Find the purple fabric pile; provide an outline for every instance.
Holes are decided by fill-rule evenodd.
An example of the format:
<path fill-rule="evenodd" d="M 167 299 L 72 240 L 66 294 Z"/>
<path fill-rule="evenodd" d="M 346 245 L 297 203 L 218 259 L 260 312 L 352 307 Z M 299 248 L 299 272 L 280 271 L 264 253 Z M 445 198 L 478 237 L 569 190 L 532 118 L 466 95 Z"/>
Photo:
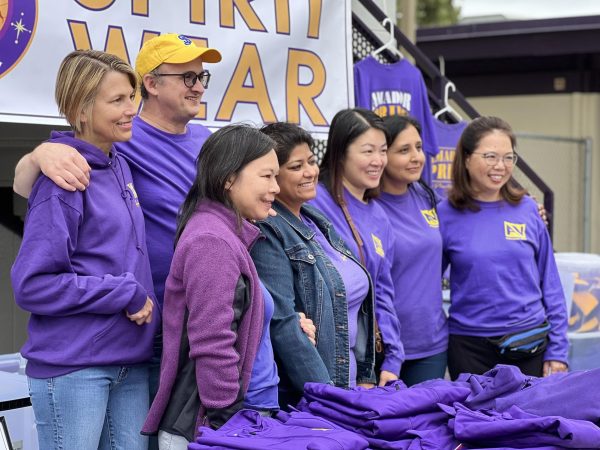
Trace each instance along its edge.
<path fill-rule="evenodd" d="M 547 378 L 526 377 L 514 366 L 500 365 L 482 375 L 463 374 L 457 381 L 432 380 L 407 388 L 400 380 L 385 387 L 368 390 L 363 388 L 343 389 L 324 384 L 306 383 L 303 400 L 298 405 L 299 412 L 279 413 L 276 418 L 265 418 L 255 411 L 243 410 L 218 431 L 200 428 L 201 436 L 188 447 L 193 450 L 206 449 L 353 449 L 437 450 L 442 449 L 531 449 L 542 450 L 565 449 L 600 449 L 600 380 L 600 369 L 552 375 Z"/>
<path fill-rule="evenodd" d="M 219 429 L 215 430 L 205 427 L 200 427 L 200 434 L 195 443 L 189 444 L 188 450 L 219 449 L 242 449 L 255 450 L 259 449 L 282 450 L 308 449 L 313 450 L 334 450 L 351 449 L 362 450 L 368 448 L 368 442 L 358 434 L 343 429 L 322 418 L 300 412 L 291 414 L 279 413 L 280 419 L 267 418 L 252 410 L 241 410 Z"/>

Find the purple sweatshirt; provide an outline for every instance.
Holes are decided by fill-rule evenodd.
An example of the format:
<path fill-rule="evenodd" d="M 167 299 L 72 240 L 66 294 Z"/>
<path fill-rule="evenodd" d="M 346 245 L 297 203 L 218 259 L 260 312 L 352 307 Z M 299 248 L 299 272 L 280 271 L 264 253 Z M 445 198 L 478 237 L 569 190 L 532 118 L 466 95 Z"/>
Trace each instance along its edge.
<path fill-rule="evenodd" d="M 591 370 L 555 373 L 547 377 L 540 378 L 523 375 L 516 366 L 499 364 L 492 369 L 481 375 L 471 374 L 460 374 L 458 381 L 466 382 L 470 384 L 471 393 L 463 403 L 470 409 L 493 409 L 499 412 L 504 412 L 514 405 L 526 412 L 542 416 L 560 416 L 570 419 L 586 420 L 597 422 L 600 417 L 600 390 L 588 388 L 598 384 L 600 377 L 600 368 Z"/>
<path fill-rule="evenodd" d="M 243 410 L 237 413 L 223 426 L 218 431 L 205 427 L 201 427 L 199 436 L 196 441 L 188 446 L 189 450 L 215 449 L 280 450 L 310 449 L 315 450 L 343 449 L 362 450 L 368 448 L 368 442 L 357 434 L 342 429 L 323 419 L 303 413 L 293 413 L 284 417 L 285 422 L 275 419 L 261 416 L 257 411 Z"/>
<path fill-rule="evenodd" d="M 444 248 L 444 267 L 450 262 L 451 302 L 449 324 L 449 332 L 460 335 L 491 337 L 519 331 L 539 325 L 547 319 L 550 324 L 549 342 L 543 360 L 555 360 L 567 363 L 568 352 L 566 303 L 553 253 L 551 242 L 545 225 L 539 216 L 536 203 L 530 197 L 524 197 L 518 205 L 511 205 L 504 201 L 492 202 L 476 202 L 481 208 L 480 212 L 460 211 L 452 207 L 447 200 L 440 202 L 438 209 Z"/>
<path fill-rule="evenodd" d="M 235 212 L 219 203 L 204 199 L 197 207 L 177 243 L 170 272 L 166 283 L 163 322 L 163 349 L 158 393 L 153 402 L 142 431 L 146 433 L 156 433 L 167 406 L 178 374 L 178 366 L 186 309 L 189 311 L 187 330 L 190 347 L 189 357 L 195 362 L 195 375 L 201 407 L 200 420 L 204 409 L 224 409 L 235 403 L 240 393 L 246 394 L 262 332 L 264 317 L 264 307 L 261 289 L 255 267 L 249 254 L 249 250 L 260 234 L 258 228 L 246 220 L 242 221 L 239 231 Z M 235 290 L 241 275 L 250 281 L 250 300 L 236 331 L 232 329 Z"/>
<path fill-rule="evenodd" d="M 28 339 L 21 351 L 28 360 L 26 373 L 33 378 L 50 378 L 92 366 L 137 364 L 148 361 L 152 354 L 152 341 L 160 322 L 160 311 L 155 307 L 152 323 L 140 326 L 126 318 L 126 312 L 135 313 L 143 307 L 148 296 L 154 300 L 151 275 L 145 241 L 144 220 L 127 162 L 113 149 L 109 156 L 93 145 L 75 138 L 71 132 L 53 132 L 49 142 L 66 144 L 76 148 L 93 169 L 89 188 L 84 191 L 67 192 L 42 175 L 36 181 L 29 199 L 22 245 L 12 268 L 11 277 L 17 305 L 31 313 L 28 329 Z"/>
<path fill-rule="evenodd" d="M 404 351 L 400 337 L 400 324 L 393 305 L 394 293 L 394 286 L 391 276 L 390 264 L 394 257 L 393 233 L 390 224 L 384 211 L 377 203 L 372 201 L 366 204 L 353 197 L 348 191 L 344 189 L 344 198 L 351 216 L 363 242 L 363 249 L 366 268 L 372 278 L 375 288 L 375 313 L 385 346 L 385 359 L 380 369 L 399 374 L 401 364 L 404 359 Z M 344 240 L 351 251 L 359 258 L 358 246 L 341 208 L 334 201 L 332 197 L 323 184 L 319 183 L 317 187 L 317 197 L 310 203 L 321 211 L 333 224 L 337 232 Z"/>
<path fill-rule="evenodd" d="M 194 180 L 196 173 L 195 161 L 206 138 L 210 135 L 210 130 L 199 124 L 188 124 L 186 134 L 173 134 L 157 129 L 137 116 L 133 120 L 133 135 L 131 140 L 116 144 L 118 150 L 128 161 L 139 197 L 145 219 L 147 234 L 146 238 L 156 297 L 162 306 L 165 281 L 169 271 L 173 254 L 177 213 Z"/>
<path fill-rule="evenodd" d="M 391 266 L 392 279 L 395 287 L 394 305 L 401 325 L 401 339 L 408 360 L 423 358 L 446 351 L 448 342 L 448 328 L 442 305 L 442 293 L 441 286 L 442 242 L 436 210 L 432 206 L 430 200 L 419 183 L 413 183 L 405 194 L 399 195 L 384 193 L 375 201 L 385 210 L 395 236 L 395 244 L 394 259 Z"/>
<path fill-rule="evenodd" d="M 456 417 L 448 422 L 450 426 L 454 431 L 455 437 L 461 442 L 481 445 L 485 447 L 497 447 L 509 445 L 510 447 L 532 449 L 548 445 L 579 450 L 600 448 L 600 428 L 591 422 L 580 420 L 568 419 L 558 416 L 549 416 L 541 417 L 523 411 L 515 405 L 502 413 L 491 411 L 472 411 L 461 404 L 455 404 L 454 409 L 456 413 Z"/>

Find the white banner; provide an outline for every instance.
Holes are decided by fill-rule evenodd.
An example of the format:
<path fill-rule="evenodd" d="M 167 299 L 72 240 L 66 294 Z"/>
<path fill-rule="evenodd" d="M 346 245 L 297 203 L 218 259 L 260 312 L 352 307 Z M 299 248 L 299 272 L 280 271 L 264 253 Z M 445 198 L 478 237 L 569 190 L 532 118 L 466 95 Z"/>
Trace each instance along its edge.
<path fill-rule="evenodd" d="M 297 123 L 318 137 L 325 137 L 329 123 L 336 111 L 353 105 L 351 0 L 0 0 L 0 121 L 45 124 L 63 124 L 54 101 L 54 84 L 59 64 L 65 55 L 76 48 L 104 50 L 119 55 L 133 65 L 141 44 L 157 34 L 174 33 L 187 35 L 221 51 L 224 60 L 217 64 L 205 64 L 212 74 L 210 85 L 203 98 L 204 104 L 197 120 L 210 127 L 219 127 L 230 122 L 248 121 L 258 124 L 280 120 Z"/>

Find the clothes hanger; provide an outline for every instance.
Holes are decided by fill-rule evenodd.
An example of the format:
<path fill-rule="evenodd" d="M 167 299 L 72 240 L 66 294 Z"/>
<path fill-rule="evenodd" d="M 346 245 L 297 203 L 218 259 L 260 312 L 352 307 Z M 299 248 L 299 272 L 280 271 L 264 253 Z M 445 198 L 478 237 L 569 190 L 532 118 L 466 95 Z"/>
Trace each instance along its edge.
<path fill-rule="evenodd" d="M 389 24 L 389 30 L 390 36 L 387 42 L 378 48 L 374 50 L 371 54 L 373 57 L 382 52 L 383 50 L 388 49 L 392 50 L 396 55 L 397 53 L 401 59 L 403 55 L 395 48 L 394 43 L 394 23 L 387 16 L 382 22 L 382 26 L 385 28 Z"/>
<path fill-rule="evenodd" d="M 456 88 L 453 82 L 447 81 L 444 87 L 444 106 L 433 115 L 437 120 L 442 114 L 446 113 L 450 114 L 453 118 L 460 122 L 463 120 L 459 113 L 455 110 L 449 102 L 449 97 L 450 89 L 452 89 L 452 92 L 456 92 Z"/>

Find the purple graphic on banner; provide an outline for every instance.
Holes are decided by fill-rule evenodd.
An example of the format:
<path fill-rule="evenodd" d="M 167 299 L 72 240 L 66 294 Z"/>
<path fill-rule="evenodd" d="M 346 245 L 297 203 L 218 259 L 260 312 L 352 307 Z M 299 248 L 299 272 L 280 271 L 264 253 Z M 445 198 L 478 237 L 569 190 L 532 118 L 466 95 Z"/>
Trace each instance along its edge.
<path fill-rule="evenodd" d="M 27 51 L 33 39 L 37 22 L 38 5 L 36 0 L 0 0 L 0 78 L 10 71 L 21 59 Z"/>

